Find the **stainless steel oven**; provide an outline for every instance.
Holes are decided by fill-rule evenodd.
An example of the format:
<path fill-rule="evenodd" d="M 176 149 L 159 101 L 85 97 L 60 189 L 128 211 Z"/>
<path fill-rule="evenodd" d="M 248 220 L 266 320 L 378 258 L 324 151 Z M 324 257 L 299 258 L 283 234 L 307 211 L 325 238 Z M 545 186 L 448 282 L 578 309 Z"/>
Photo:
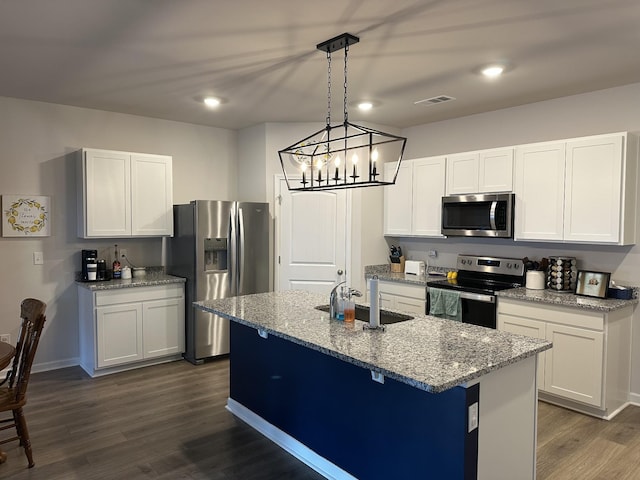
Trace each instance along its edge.
<path fill-rule="evenodd" d="M 504 289 L 524 286 L 524 263 L 522 259 L 491 257 L 468 255 L 458 255 L 457 262 L 458 275 L 456 280 L 443 280 L 427 282 L 427 296 L 426 315 L 431 313 L 430 289 L 454 290 L 459 294 L 461 315 L 461 322 L 495 329 L 497 321 L 497 305 L 495 292 Z"/>
<path fill-rule="evenodd" d="M 510 193 L 494 194 L 460 195 L 442 197 L 442 234 L 448 236 L 463 236 L 502 237 L 509 238 L 513 236 L 514 195 Z"/>

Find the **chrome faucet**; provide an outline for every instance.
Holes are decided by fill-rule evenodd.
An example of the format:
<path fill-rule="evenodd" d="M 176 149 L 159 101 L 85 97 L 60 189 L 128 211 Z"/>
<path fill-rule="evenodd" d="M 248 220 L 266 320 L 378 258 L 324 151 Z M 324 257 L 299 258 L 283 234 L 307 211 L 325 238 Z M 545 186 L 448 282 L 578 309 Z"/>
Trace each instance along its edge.
<path fill-rule="evenodd" d="M 338 307 L 337 303 L 338 301 L 338 296 L 337 291 L 339 286 L 346 283 L 346 281 L 343 281 L 336 284 L 333 288 L 330 293 L 330 303 L 329 301 L 330 309 L 330 319 L 337 319 L 337 315 Z"/>

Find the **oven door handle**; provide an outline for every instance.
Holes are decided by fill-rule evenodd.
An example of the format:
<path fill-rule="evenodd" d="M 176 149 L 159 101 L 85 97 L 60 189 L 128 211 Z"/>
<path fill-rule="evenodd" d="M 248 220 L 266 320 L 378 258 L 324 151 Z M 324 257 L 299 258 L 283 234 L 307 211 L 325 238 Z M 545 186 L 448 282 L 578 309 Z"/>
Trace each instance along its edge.
<path fill-rule="evenodd" d="M 460 297 L 461 299 L 477 301 L 485 303 L 495 303 L 495 296 L 491 295 L 478 294 L 474 293 L 466 292 L 460 292 Z"/>

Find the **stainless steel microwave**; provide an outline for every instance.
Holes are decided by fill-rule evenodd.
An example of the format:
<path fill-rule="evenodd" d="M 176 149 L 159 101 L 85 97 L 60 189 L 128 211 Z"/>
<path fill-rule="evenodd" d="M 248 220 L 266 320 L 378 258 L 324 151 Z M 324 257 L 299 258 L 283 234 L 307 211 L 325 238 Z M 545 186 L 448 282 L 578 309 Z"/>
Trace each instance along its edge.
<path fill-rule="evenodd" d="M 449 236 L 494 237 L 512 238 L 513 232 L 514 194 L 510 193 L 461 195 L 442 197 L 442 235 Z"/>

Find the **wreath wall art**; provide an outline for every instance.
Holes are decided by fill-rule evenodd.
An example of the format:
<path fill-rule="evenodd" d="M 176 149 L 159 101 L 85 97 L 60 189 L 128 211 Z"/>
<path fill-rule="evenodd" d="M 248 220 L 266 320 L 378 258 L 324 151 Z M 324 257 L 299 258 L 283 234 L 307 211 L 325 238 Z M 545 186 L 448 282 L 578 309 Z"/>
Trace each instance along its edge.
<path fill-rule="evenodd" d="M 41 237 L 50 235 L 50 197 L 46 196 L 24 195 L 2 195 L 2 235 L 5 237 Z"/>

